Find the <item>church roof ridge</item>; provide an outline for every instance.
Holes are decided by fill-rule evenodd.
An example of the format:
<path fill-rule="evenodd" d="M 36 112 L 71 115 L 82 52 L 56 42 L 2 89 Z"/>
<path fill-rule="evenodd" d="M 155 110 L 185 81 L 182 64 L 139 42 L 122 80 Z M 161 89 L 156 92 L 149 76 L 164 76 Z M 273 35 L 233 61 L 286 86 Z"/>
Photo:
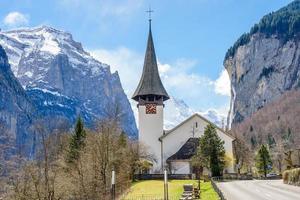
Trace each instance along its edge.
<path fill-rule="evenodd" d="M 138 85 L 132 97 L 132 99 L 136 100 L 136 102 L 139 98 L 139 96 L 152 95 L 162 96 L 164 101 L 165 100 L 169 99 L 169 96 L 164 87 L 160 78 L 157 63 L 155 51 L 152 34 L 151 27 L 151 20 L 149 20 L 149 31 L 147 45 L 144 62 L 142 76 Z"/>
<path fill-rule="evenodd" d="M 195 113 L 177 125 L 173 128 L 169 130 L 166 130 L 164 134 L 159 138 L 160 141 L 170 134 L 175 130 L 188 121 L 194 117 L 197 116 L 199 117 L 206 122 L 213 125 L 214 126 L 220 131 L 234 140 L 236 139 L 236 138 L 226 131 L 217 126 L 216 124 L 210 121 L 198 113 Z"/>

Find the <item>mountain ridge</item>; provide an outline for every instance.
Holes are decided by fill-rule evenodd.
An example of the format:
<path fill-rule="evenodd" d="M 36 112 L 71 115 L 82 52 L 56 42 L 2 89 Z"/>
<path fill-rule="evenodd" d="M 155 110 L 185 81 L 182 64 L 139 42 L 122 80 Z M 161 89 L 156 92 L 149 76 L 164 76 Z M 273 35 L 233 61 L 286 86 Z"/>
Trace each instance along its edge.
<path fill-rule="evenodd" d="M 130 137 L 137 138 L 137 130 L 133 114 L 128 99 L 124 92 L 117 72 L 111 73 L 110 66 L 99 61 L 94 58 L 84 49 L 80 43 L 73 40 L 72 34 L 47 26 L 41 26 L 39 27 L 4 31 L 0 32 L 0 42 L 7 54 L 13 73 L 25 90 L 26 94 L 33 102 L 39 110 L 39 114 L 47 119 L 58 120 L 62 120 L 71 126 L 79 115 L 83 118 L 88 127 L 94 127 L 97 121 L 107 118 L 118 117 L 122 128 Z M 112 116 L 116 111 L 120 112 L 118 116 Z"/>

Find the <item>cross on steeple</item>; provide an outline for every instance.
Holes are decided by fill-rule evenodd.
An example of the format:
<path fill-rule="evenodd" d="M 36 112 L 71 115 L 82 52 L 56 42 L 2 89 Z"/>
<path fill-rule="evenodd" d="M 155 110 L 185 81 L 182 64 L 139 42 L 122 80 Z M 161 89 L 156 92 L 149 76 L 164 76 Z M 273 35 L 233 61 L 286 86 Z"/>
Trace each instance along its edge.
<path fill-rule="evenodd" d="M 145 11 L 149 14 L 149 20 L 151 23 L 152 18 L 151 20 L 151 13 L 155 11 L 151 10 L 151 6 L 149 6 L 149 10 Z"/>

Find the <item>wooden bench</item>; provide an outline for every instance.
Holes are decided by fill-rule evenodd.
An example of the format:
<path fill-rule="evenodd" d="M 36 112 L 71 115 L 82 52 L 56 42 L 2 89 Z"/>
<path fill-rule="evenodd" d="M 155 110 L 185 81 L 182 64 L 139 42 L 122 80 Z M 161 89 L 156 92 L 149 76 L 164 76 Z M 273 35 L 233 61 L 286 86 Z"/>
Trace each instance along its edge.
<path fill-rule="evenodd" d="M 187 184 L 183 185 L 183 187 L 184 191 L 180 199 L 181 200 L 193 200 L 193 185 L 191 184 Z"/>
<path fill-rule="evenodd" d="M 200 192 L 198 188 L 197 187 L 193 187 L 193 185 L 191 184 L 187 184 L 183 185 L 183 187 L 184 190 L 181 196 L 180 200 L 189 200 L 200 199 Z"/>

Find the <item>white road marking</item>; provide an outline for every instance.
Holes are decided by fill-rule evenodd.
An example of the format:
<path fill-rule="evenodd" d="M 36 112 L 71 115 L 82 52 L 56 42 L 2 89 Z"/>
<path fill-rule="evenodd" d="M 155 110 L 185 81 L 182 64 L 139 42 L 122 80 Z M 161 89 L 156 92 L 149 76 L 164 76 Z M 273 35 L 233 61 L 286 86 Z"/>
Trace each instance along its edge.
<path fill-rule="evenodd" d="M 253 180 L 251 181 L 238 181 L 226 182 L 218 183 L 218 185 L 228 200 L 242 200 L 240 199 L 247 200 L 300 200 L 300 187 L 291 186 L 289 185 L 283 184 L 282 180 Z"/>
<path fill-rule="evenodd" d="M 265 195 L 269 197 L 271 197 L 271 195 L 267 193 Z"/>

